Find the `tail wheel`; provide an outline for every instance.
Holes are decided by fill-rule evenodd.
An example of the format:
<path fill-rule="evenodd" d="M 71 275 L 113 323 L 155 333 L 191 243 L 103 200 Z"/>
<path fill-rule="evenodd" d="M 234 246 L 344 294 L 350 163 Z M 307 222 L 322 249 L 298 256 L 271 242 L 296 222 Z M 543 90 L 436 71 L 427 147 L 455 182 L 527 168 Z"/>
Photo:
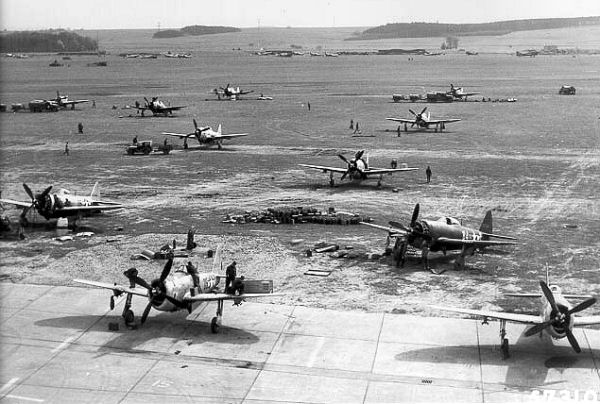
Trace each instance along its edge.
<path fill-rule="evenodd" d="M 211 331 L 213 334 L 217 334 L 219 331 L 220 326 L 219 325 L 217 319 L 217 317 L 213 317 L 211 323 Z"/>

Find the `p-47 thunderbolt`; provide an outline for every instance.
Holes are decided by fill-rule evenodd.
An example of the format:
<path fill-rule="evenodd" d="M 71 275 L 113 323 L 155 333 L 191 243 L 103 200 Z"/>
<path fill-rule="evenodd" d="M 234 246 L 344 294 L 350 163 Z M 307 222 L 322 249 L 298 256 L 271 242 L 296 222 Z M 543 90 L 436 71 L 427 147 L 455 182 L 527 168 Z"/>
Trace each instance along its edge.
<path fill-rule="evenodd" d="M 359 150 L 355 155 L 353 159 L 349 160 L 341 154 L 337 156 L 347 164 L 347 168 L 332 167 L 315 165 L 299 164 L 300 166 L 308 168 L 315 169 L 330 173 L 330 186 L 334 187 L 334 173 L 341 173 L 342 175 L 340 179 L 342 181 L 347 178 L 352 181 L 361 181 L 374 178 L 374 177 L 378 179 L 377 185 L 381 186 L 383 175 L 388 174 L 390 175 L 396 172 L 401 172 L 418 170 L 418 168 L 411 168 L 407 167 L 399 168 L 375 168 L 369 166 L 368 157 L 363 158 L 364 150 Z"/>
<path fill-rule="evenodd" d="M 75 217 L 75 220 L 83 216 L 107 210 L 111 210 L 123 208 L 125 206 L 118 203 L 97 199 L 93 195 L 97 193 L 97 183 L 95 184 L 90 196 L 82 196 L 72 195 L 68 189 L 61 189 L 57 192 L 51 194 L 52 186 L 47 187 L 44 191 L 35 195 L 27 184 L 24 183 L 23 186 L 27 194 L 32 199 L 27 202 L 16 201 L 9 199 L 0 199 L 0 202 L 14 205 L 23 208 L 20 218 L 23 223 L 27 222 L 26 216 L 32 207 L 42 216 L 47 220 L 52 218 L 71 217 Z"/>
<path fill-rule="evenodd" d="M 141 317 L 141 324 L 145 322 L 152 307 L 159 311 L 173 312 L 186 309 L 190 314 L 199 304 L 215 301 L 217 305 L 216 315 L 211 322 L 211 332 L 217 333 L 222 323 L 223 305 L 225 300 L 232 300 L 237 306 L 247 299 L 276 296 L 273 292 L 267 293 L 240 293 L 240 287 L 234 292 L 225 293 L 219 290 L 218 286 L 221 276 L 213 273 L 198 273 L 192 268 L 184 264 L 171 271 L 173 264 L 173 258 L 169 258 L 159 278 L 155 279 L 149 283 L 139 277 L 137 269 L 133 268 L 123 272 L 130 282 L 129 286 L 125 286 L 79 279 L 74 279 L 75 282 L 112 290 L 114 295 L 110 298 L 110 308 L 113 309 L 115 304 L 114 298 L 126 293 L 126 300 L 122 314 L 126 324 L 131 325 L 134 321 L 134 314 L 131 308 L 132 295 L 142 296 L 148 299 L 148 303 Z"/>
<path fill-rule="evenodd" d="M 466 101 L 469 96 L 477 95 L 481 93 L 475 92 L 468 93 L 464 91 L 462 87 L 456 87 L 455 88 L 453 84 L 450 84 L 450 90 L 448 94 L 457 99 L 463 100 Z"/>
<path fill-rule="evenodd" d="M 530 315 L 519 313 L 501 312 L 486 310 L 476 310 L 435 306 L 431 307 L 441 310 L 473 315 L 483 317 L 485 323 L 491 318 L 500 320 L 500 328 L 501 348 L 505 360 L 509 357 L 509 342 L 506 336 L 506 321 L 531 325 L 523 334 L 527 337 L 545 332 L 555 339 L 567 338 L 574 351 L 580 353 L 581 349 L 572 331 L 574 327 L 590 326 L 600 324 L 600 316 L 575 316 L 574 314 L 588 308 L 596 303 L 597 299 L 590 296 L 574 295 L 563 295 L 560 287 L 555 285 L 549 285 L 548 276 L 546 276 L 546 282 L 540 280 L 541 294 L 506 294 L 505 296 L 533 298 L 541 298 L 541 308 L 540 315 Z M 587 299 L 574 306 L 566 299 Z"/>
<path fill-rule="evenodd" d="M 152 97 L 152 100 L 150 101 L 144 96 L 145 106 L 140 105 L 136 100 L 135 108 L 141 111 L 141 115 L 144 116 L 144 112 L 149 109 L 155 117 L 160 115 L 165 116 L 172 115 L 173 111 L 176 111 L 186 107 L 184 106 L 179 106 L 171 107 L 173 106 L 168 106 L 163 102 L 158 100 L 158 97 Z"/>
<path fill-rule="evenodd" d="M 164 135 L 176 137 L 184 139 L 184 148 L 188 149 L 188 144 L 187 140 L 190 138 L 196 138 L 199 144 L 209 146 L 217 144 L 218 149 L 222 149 L 222 141 L 249 135 L 247 133 L 235 134 L 222 134 L 222 128 L 220 123 L 216 132 L 209 126 L 199 127 L 195 119 L 192 120 L 195 128 L 195 131 L 191 133 L 185 134 L 166 132 L 161 133 Z"/>
<path fill-rule="evenodd" d="M 399 118 L 391 117 L 385 118 L 388 120 L 403 123 L 404 125 L 404 131 L 407 132 L 408 130 L 408 124 L 410 124 L 412 129 L 416 125 L 420 128 L 429 129 L 431 125 L 435 127 L 435 132 L 442 131 L 445 129 L 445 124 L 460 121 L 461 119 L 454 118 L 444 119 L 431 119 L 430 113 L 425 114 L 427 107 L 426 107 L 418 114 L 413 111 L 414 110 L 409 109 L 409 112 L 414 115 L 414 119 Z"/>
<path fill-rule="evenodd" d="M 457 219 L 449 217 L 443 217 L 437 220 L 418 220 L 419 210 L 419 204 L 416 204 L 409 227 L 397 222 L 390 222 L 388 227 L 362 222 L 361 223 L 369 226 L 387 231 L 388 237 L 396 239 L 393 250 L 393 254 L 398 266 L 404 266 L 407 247 L 408 245 L 421 250 L 424 267 L 439 275 L 442 271 L 436 271 L 429 267 L 428 256 L 430 251 L 437 252 L 441 251 L 445 256 L 447 251 L 460 249 L 460 254 L 456 259 L 454 265 L 457 270 L 463 269 L 465 264 L 465 256 L 474 254 L 475 250 L 482 250 L 486 247 L 497 245 L 513 245 L 516 238 L 494 234 L 492 228 L 492 213 L 488 210 L 479 230 L 462 226 Z M 491 240 L 496 238 L 501 240 Z"/>
<path fill-rule="evenodd" d="M 215 88 L 213 91 L 215 95 L 217 95 L 218 100 L 233 100 L 231 101 L 239 100 L 241 96 L 252 93 L 255 90 L 245 91 L 239 88 L 241 87 L 232 87 L 229 83 L 224 87 L 219 87 L 219 89 Z"/>
<path fill-rule="evenodd" d="M 68 99 L 68 95 L 62 95 L 62 97 L 57 89 L 57 97 L 54 99 L 49 101 L 54 101 L 58 106 L 62 108 L 66 108 L 71 105 L 71 109 L 75 109 L 75 105 L 77 104 L 89 102 L 91 101 L 86 99 L 78 100 L 70 100 Z"/>

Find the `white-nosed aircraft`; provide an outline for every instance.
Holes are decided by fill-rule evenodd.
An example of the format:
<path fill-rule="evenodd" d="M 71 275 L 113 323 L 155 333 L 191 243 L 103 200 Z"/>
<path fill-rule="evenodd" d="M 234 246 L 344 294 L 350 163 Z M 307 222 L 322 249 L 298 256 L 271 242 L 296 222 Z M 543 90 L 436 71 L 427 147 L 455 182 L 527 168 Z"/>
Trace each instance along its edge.
<path fill-rule="evenodd" d="M 210 146 L 216 144 L 219 150 L 222 148 L 222 141 L 249 135 L 247 133 L 237 134 L 222 134 L 222 128 L 220 123 L 216 132 L 209 126 L 203 127 L 199 127 L 195 119 L 192 120 L 195 128 L 194 132 L 187 134 L 185 134 L 166 132 L 161 133 L 164 135 L 176 137 L 184 139 L 184 148 L 187 149 L 188 145 L 187 140 L 190 138 L 196 138 L 200 145 L 205 145 Z"/>
<path fill-rule="evenodd" d="M 501 312 L 486 310 L 476 310 L 435 306 L 431 307 L 441 310 L 449 311 L 483 317 L 485 323 L 491 318 L 500 320 L 500 326 L 501 348 L 505 359 L 509 357 L 509 343 L 506 337 L 506 321 L 524 324 L 533 325 L 523 334 L 527 337 L 546 332 L 554 339 L 561 339 L 566 337 L 575 352 L 580 353 L 581 349 L 572 331 L 574 327 L 580 327 L 600 324 L 600 316 L 575 316 L 573 315 L 595 304 L 597 299 L 590 296 L 578 295 L 563 295 L 560 287 L 555 285 L 549 285 L 548 274 L 545 282 L 540 280 L 541 294 L 508 294 L 504 296 L 535 298 L 540 298 L 541 302 L 540 316 L 517 313 Z M 587 299 L 573 307 L 566 299 Z"/>
<path fill-rule="evenodd" d="M 391 221 L 388 227 L 362 222 L 361 224 L 388 231 L 388 238 L 397 238 L 393 250 L 398 266 L 404 266 L 407 244 L 422 251 L 422 259 L 424 267 L 439 275 L 442 271 L 437 272 L 429 267 L 428 256 L 430 251 L 436 252 L 441 251 L 445 256 L 447 251 L 460 250 L 460 254 L 456 259 L 454 265 L 457 270 L 463 269 L 465 264 L 465 256 L 473 255 L 476 249 L 482 250 L 486 247 L 496 245 L 508 245 L 515 244 L 513 237 L 498 235 L 493 233 L 492 212 L 488 210 L 479 230 L 462 226 L 457 219 L 449 217 L 443 217 L 437 220 L 418 220 L 419 210 L 420 205 L 416 203 L 409 228 L 400 223 Z M 491 240 L 491 238 L 497 238 L 502 240 Z"/>
<path fill-rule="evenodd" d="M 461 87 L 456 87 L 455 88 L 453 84 L 450 84 L 450 91 L 447 93 L 457 99 L 463 100 L 463 98 L 466 102 L 467 98 L 467 97 L 480 94 L 480 93 L 476 92 L 468 93 L 464 92 L 463 88 Z"/>
<path fill-rule="evenodd" d="M 125 286 L 86 280 L 74 279 L 75 282 L 112 290 L 114 295 L 110 298 L 110 308 L 113 309 L 115 304 L 114 298 L 126 293 L 126 300 L 122 315 L 126 324 L 131 325 L 134 321 L 134 314 L 131 308 L 131 300 L 133 295 L 143 296 L 149 300 L 141 318 L 142 325 L 146 320 L 151 308 L 161 311 L 172 312 L 185 309 L 190 313 L 200 304 L 215 301 L 217 305 L 216 315 L 211 322 L 211 332 L 217 333 L 222 323 L 223 306 L 224 300 L 233 300 L 236 305 L 247 299 L 276 296 L 273 292 L 267 293 L 243 293 L 239 294 L 225 293 L 219 290 L 218 286 L 221 276 L 214 273 L 197 273 L 194 269 L 190 271 L 184 263 L 171 272 L 173 264 L 173 258 L 169 258 L 159 278 L 155 279 L 149 284 L 143 279 L 138 276 L 138 272 L 135 268 L 131 268 L 123 273 L 130 282 L 130 286 Z"/>
<path fill-rule="evenodd" d="M 408 124 L 411 124 L 411 129 L 416 125 L 420 128 L 427 129 L 431 126 L 435 126 L 435 132 L 442 131 L 445 129 L 445 124 L 460 121 L 461 119 L 454 118 L 444 119 L 439 119 L 435 120 L 430 118 L 430 113 L 425 114 L 427 107 L 426 107 L 418 114 L 413 111 L 414 110 L 409 109 L 409 112 L 413 114 L 416 118 L 412 119 L 390 117 L 386 118 L 388 120 L 403 123 L 404 125 L 404 131 L 407 132 L 408 130 Z"/>
<path fill-rule="evenodd" d="M 158 100 L 158 97 L 152 97 L 152 100 L 150 101 L 144 96 L 145 104 L 146 105 L 142 106 L 136 100 L 135 108 L 142 112 L 140 113 L 143 117 L 146 110 L 150 110 L 154 116 L 162 115 L 165 116 L 172 115 L 173 111 L 176 111 L 186 107 L 187 106 L 178 106 L 172 107 L 167 105 L 161 101 Z"/>
<path fill-rule="evenodd" d="M 379 168 L 369 167 L 368 156 L 366 156 L 363 160 L 364 150 L 359 150 L 355 155 L 353 159 L 349 160 L 341 154 L 337 156 L 347 164 L 347 168 L 332 167 L 315 165 L 299 164 L 300 166 L 308 168 L 320 170 L 326 173 L 330 172 L 330 186 L 334 187 L 334 174 L 337 173 L 343 174 L 340 179 L 342 181 L 347 178 L 352 181 L 360 181 L 370 179 L 376 177 L 378 180 L 377 186 L 381 186 L 382 179 L 384 174 L 390 174 L 397 172 L 402 172 L 418 170 L 418 168 L 411 168 L 407 167 L 399 168 Z"/>
<path fill-rule="evenodd" d="M 215 88 L 213 91 L 217 96 L 219 101 L 223 99 L 221 97 L 226 100 L 239 100 L 240 96 L 252 93 L 254 90 L 247 91 L 241 90 L 240 87 L 231 87 L 229 83 L 224 87 L 219 87 L 219 89 Z"/>
<path fill-rule="evenodd" d="M 97 199 L 94 195 L 97 193 L 97 182 L 94 186 L 90 196 L 83 196 L 71 195 L 70 191 L 65 189 L 61 189 L 57 192 L 52 194 L 50 192 L 53 186 L 49 186 L 42 192 L 34 195 L 30 188 L 27 184 L 23 183 L 24 188 L 31 201 L 25 202 L 17 201 L 9 199 L 0 199 L 0 202 L 14 205 L 23 208 L 21 216 L 21 220 L 26 223 L 27 221 L 26 216 L 30 209 L 35 208 L 37 212 L 47 220 L 52 218 L 71 217 L 75 216 L 75 220 L 80 217 L 106 210 L 122 209 L 124 205 L 114 202 Z"/>
<path fill-rule="evenodd" d="M 68 95 L 62 95 L 62 97 L 57 89 L 57 97 L 54 99 L 49 101 L 54 101 L 59 107 L 66 108 L 71 105 L 71 109 L 75 109 L 75 105 L 78 104 L 83 103 L 90 102 L 90 100 L 70 100 L 68 99 Z"/>

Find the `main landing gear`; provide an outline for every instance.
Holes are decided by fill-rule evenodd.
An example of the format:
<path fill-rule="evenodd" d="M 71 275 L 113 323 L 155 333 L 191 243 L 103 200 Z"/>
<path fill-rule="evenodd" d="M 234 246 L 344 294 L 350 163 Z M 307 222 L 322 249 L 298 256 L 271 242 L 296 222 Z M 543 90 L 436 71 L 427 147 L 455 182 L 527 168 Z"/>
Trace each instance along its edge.
<path fill-rule="evenodd" d="M 510 357 L 509 350 L 509 341 L 507 337 L 506 339 L 506 320 L 500 320 L 500 332 L 501 346 L 500 346 L 503 356 L 504 361 Z"/>
<path fill-rule="evenodd" d="M 334 181 L 333 172 L 330 172 L 330 179 L 329 183 L 330 187 L 334 187 L 335 182 Z"/>
<path fill-rule="evenodd" d="M 128 292 L 126 299 L 124 307 L 122 314 L 123 320 L 124 318 L 125 325 L 129 327 L 134 325 L 134 322 L 135 318 L 134 313 L 131 309 L 132 294 Z M 111 297 L 111 308 L 114 307 L 114 297 L 115 296 Z"/>
<path fill-rule="evenodd" d="M 218 300 L 217 303 L 217 307 L 216 316 L 212 318 L 211 325 L 211 332 L 215 334 L 218 333 L 222 323 L 222 317 L 224 301 L 222 300 Z"/>

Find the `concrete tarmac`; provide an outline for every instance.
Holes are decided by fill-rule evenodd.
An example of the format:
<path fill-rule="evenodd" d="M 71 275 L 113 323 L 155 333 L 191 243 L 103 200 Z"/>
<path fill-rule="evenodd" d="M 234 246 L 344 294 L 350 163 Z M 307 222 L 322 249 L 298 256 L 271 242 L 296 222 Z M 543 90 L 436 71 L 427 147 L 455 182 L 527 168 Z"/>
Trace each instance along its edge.
<path fill-rule="evenodd" d="M 565 399 L 600 402 L 600 330 L 590 328 L 574 330 L 583 352 L 576 355 L 565 340 L 523 336 L 524 326 L 508 324 L 507 330 L 511 345 L 511 358 L 503 360 L 499 347 L 498 322 L 483 325 L 477 320 L 446 318 L 427 318 L 400 314 L 352 312 L 248 302 L 237 308 L 226 303 L 220 335 L 210 333 L 210 321 L 217 308 L 213 303 L 191 312 L 165 313 L 152 310 L 146 324 L 136 329 L 125 328 L 121 317 L 123 298 L 111 312 L 109 308 L 110 292 L 102 289 L 0 283 L 1 308 L 0 321 L 2 358 L 0 388 L 0 402 L 21 403 L 151 403 L 158 402 L 231 403 L 336 403 L 427 402 L 496 402 Z M 138 322 L 147 300 L 134 297 L 133 309 Z M 108 331 L 110 322 L 119 322 L 119 331 Z"/>

